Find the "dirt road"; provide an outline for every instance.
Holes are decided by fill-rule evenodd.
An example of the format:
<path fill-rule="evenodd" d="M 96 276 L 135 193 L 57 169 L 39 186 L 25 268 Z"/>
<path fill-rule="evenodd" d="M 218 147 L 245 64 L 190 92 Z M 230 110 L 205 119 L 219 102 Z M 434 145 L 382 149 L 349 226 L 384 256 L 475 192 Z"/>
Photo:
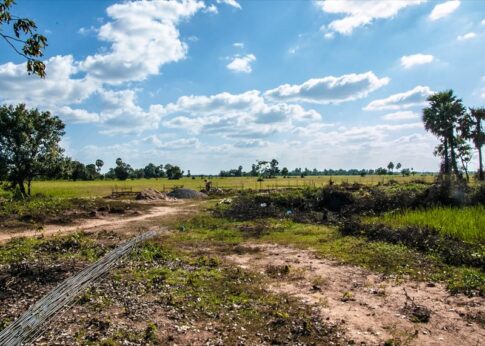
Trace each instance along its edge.
<path fill-rule="evenodd" d="M 0 233 L 0 243 L 3 243 L 11 239 L 19 237 L 44 236 L 48 236 L 71 233 L 82 230 L 85 231 L 93 232 L 101 230 L 113 230 L 125 226 L 138 223 L 146 220 L 164 217 L 182 212 L 191 206 L 185 205 L 179 205 L 175 204 L 172 206 L 156 206 L 150 209 L 147 213 L 134 216 L 111 216 L 88 219 L 83 219 L 77 220 L 75 224 L 66 226 L 52 225 L 47 225 L 39 230 L 30 230 L 12 233 Z"/>

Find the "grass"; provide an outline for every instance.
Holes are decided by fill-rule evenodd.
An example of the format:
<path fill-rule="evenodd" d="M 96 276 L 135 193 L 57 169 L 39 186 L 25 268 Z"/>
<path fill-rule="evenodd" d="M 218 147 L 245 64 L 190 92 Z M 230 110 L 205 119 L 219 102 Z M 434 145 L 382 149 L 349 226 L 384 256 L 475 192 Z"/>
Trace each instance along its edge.
<path fill-rule="evenodd" d="M 164 191 L 170 190 L 174 187 L 184 187 L 199 190 L 204 188 L 204 180 L 199 177 L 194 179 L 185 177 L 179 180 L 157 179 L 139 179 L 122 181 L 114 180 L 78 181 L 34 181 L 32 184 L 32 193 L 66 198 L 75 197 L 93 197 L 110 195 L 113 188 L 131 188 L 135 191 L 140 191 L 146 188 L 152 188 Z M 432 183 L 436 177 L 430 175 L 426 176 L 404 177 L 396 175 L 387 175 L 385 176 L 367 176 L 363 177 L 357 176 L 311 176 L 303 178 L 298 177 L 267 179 L 259 183 L 255 177 L 242 177 L 222 178 L 218 177 L 210 178 L 215 188 L 234 189 L 260 189 L 295 188 L 307 186 L 318 187 L 324 186 L 328 184 L 330 180 L 336 183 L 359 183 L 371 185 L 375 185 L 379 183 L 386 183 L 392 179 L 402 183 L 409 182 L 417 179 Z M 0 196 L 4 195 L 6 196 L 5 192 L 0 189 Z"/>
<path fill-rule="evenodd" d="M 392 227 L 415 226 L 427 226 L 435 228 L 443 234 L 450 235 L 469 242 L 475 242 L 485 244 L 485 207 L 478 204 L 478 206 L 460 208 L 446 207 L 439 207 L 422 210 L 410 210 L 399 213 L 392 213 L 377 217 L 367 218 L 365 222 L 373 222 L 384 223 Z"/>

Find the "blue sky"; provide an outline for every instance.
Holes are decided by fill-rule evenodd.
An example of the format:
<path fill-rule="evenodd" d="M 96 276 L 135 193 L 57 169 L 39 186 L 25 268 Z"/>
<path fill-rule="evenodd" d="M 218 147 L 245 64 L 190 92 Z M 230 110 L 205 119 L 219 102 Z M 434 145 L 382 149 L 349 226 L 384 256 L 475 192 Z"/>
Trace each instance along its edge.
<path fill-rule="evenodd" d="M 40 32 L 48 37 L 49 45 L 46 51 L 47 77 L 43 80 L 26 74 L 24 62 L 4 46 L 0 51 L 0 103 L 23 103 L 49 111 L 65 120 L 68 129 L 62 144 L 70 156 L 87 164 L 101 157 L 109 168 L 118 157 L 138 168 L 150 162 L 178 164 L 194 173 L 212 173 L 242 165 L 247 170 L 256 159 L 277 158 L 282 166 L 317 168 L 375 168 L 393 161 L 418 170 L 437 170 L 439 161 L 432 154 L 436 139 L 424 131 L 419 117 L 427 96 L 432 92 L 452 88 L 467 106 L 483 106 L 485 102 L 485 1 L 427 1 L 423 0 L 379 1 L 336 0 L 332 1 L 225 0 L 161 1 L 85 1 L 19 0 L 13 12 L 36 19 Z"/>

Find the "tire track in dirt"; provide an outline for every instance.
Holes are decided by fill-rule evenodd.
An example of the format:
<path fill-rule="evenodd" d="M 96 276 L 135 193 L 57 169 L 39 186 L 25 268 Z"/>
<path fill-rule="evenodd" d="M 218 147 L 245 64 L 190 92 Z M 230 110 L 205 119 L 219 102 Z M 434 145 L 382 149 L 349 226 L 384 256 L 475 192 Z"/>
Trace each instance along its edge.
<path fill-rule="evenodd" d="M 267 288 L 270 292 L 293 296 L 305 303 L 317 306 L 320 310 L 323 317 L 340 324 L 347 330 L 347 335 L 357 342 L 363 342 L 368 345 L 383 344 L 386 340 L 393 339 L 405 345 L 480 345 L 485 338 L 485 329 L 477 323 L 468 321 L 466 316 L 476 316 L 485 313 L 485 299 L 478 297 L 467 297 L 463 295 L 450 295 L 443 285 L 411 281 L 401 282 L 373 273 L 361 268 L 342 264 L 319 258 L 311 251 L 271 244 L 248 245 L 254 250 L 238 255 L 225 256 L 226 258 L 242 268 L 266 273 L 268 268 L 278 266 L 289 268 L 288 273 L 274 276 Z M 429 323 L 413 323 L 402 310 L 406 302 L 404 288 L 416 303 L 424 306 L 431 310 L 431 317 Z"/>
<path fill-rule="evenodd" d="M 46 225 L 40 230 L 31 230 L 12 233 L 0 233 L 0 244 L 15 238 L 22 237 L 47 236 L 69 234 L 80 230 L 94 232 L 102 230 L 113 230 L 133 223 L 180 213 L 184 211 L 192 205 L 182 206 L 174 205 L 176 206 L 157 206 L 152 208 L 145 214 L 134 216 L 123 216 L 113 217 L 115 216 L 91 219 L 85 219 L 77 220 L 76 224 L 64 226 L 54 225 Z"/>

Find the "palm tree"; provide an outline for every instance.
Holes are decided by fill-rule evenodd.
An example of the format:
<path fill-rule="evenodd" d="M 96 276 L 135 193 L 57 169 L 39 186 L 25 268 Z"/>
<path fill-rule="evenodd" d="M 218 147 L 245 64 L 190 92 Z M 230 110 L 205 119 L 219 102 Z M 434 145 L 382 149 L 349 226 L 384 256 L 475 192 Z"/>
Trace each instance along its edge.
<path fill-rule="evenodd" d="M 423 120 L 426 130 L 434 134 L 440 139 L 442 143 L 436 152 L 444 157 L 444 174 L 448 175 L 453 171 L 460 177 L 457 162 L 456 150 L 457 136 L 456 131 L 459 123 L 465 118 L 466 111 L 461 99 L 457 99 L 452 90 L 447 91 L 439 92 L 428 97 L 429 107 L 423 109 Z"/>
<path fill-rule="evenodd" d="M 472 140 L 478 152 L 479 158 L 479 180 L 481 181 L 485 180 L 483 168 L 482 146 L 485 144 L 485 133 L 482 124 L 485 120 L 485 108 L 481 107 L 482 108 L 469 108 L 470 112 L 461 124 L 462 130 L 466 139 Z"/>

